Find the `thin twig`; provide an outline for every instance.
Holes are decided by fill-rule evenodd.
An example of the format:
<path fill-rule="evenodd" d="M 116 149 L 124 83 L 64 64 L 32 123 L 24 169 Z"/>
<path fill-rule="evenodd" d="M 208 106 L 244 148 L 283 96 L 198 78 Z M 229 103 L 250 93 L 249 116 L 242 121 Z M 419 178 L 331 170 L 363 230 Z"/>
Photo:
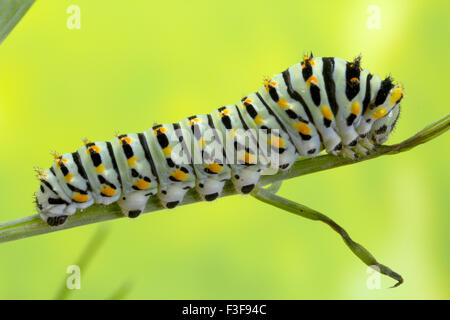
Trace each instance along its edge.
<path fill-rule="evenodd" d="M 372 159 L 383 155 L 394 154 L 407 151 L 444 133 L 449 129 L 450 123 L 450 113 L 442 118 L 428 126 L 412 137 L 398 144 L 387 146 L 378 146 L 375 152 L 369 156 L 355 160 L 351 160 L 344 158 L 331 155 L 323 155 L 312 158 L 304 158 L 297 161 L 290 170 L 269 176 L 262 176 L 259 186 L 263 186 L 288 179 L 312 173 Z M 95 205 L 83 211 L 70 216 L 64 225 L 56 227 L 51 227 L 42 221 L 38 215 L 34 215 L 2 223 L 0 223 L 0 243 L 47 233 L 71 228 L 88 224 L 124 217 L 121 213 L 120 209 L 116 203 L 108 206 Z M 147 204 L 145 212 L 154 212 L 164 209 L 158 201 L 157 197 L 152 197 Z M 201 201 L 195 190 L 190 190 L 186 195 L 182 205 L 190 204 Z M 226 183 L 222 196 L 226 196 L 235 195 L 236 193 L 231 183 Z"/>
<path fill-rule="evenodd" d="M 0 43 L 4 42 L 3 41 L 26 13 L 34 2 L 36 0 L 2 0 L 0 3 Z"/>
<path fill-rule="evenodd" d="M 371 253 L 360 244 L 352 240 L 348 233 L 338 224 L 330 218 L 323 214 L 317 211 L 303 205 L 294 202 L 276 195 L 268 190 L 261 188 L 256 188 L 252 195 L 257 199 L 263 202 L 274 206 L 299 216 L 312 220 L 321 221 L 328 225 L 342 237 L 345 243 L 357 257 L 367 265 L 371 267 L 375 270 L 398 281 L 393 287 L 396 287 L 403 283 L 403 279 L 400 275 L 384 265 L 379 263 Z"/>

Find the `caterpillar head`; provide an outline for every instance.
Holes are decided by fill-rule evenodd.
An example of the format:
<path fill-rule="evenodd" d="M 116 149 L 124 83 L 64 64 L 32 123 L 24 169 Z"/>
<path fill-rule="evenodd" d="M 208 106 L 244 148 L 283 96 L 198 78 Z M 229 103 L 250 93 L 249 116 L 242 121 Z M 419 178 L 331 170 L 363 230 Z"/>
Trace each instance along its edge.
<path fill-rule="evenodd" d="M 400 109 L 399 104 L 405 95 L 402 86 L 393 83 L 392 77 L 388 77 L 380 82 L 380 86 L 376 94 L 376 95 L 370 103 L 368 108 L 364 114 L 360 123 L 357 128 L 358 134 L 362 137 L 369 135 L 373 132 L 372 128 L 376 126 L 380 131 L 385 121 L 393 120 L 389 117 L 386 119 L 387 114 L 398 114 Z M 395 108 L 397 111 L 391 113 Z M 375 74 L 374 78 L 376 77 L 379 79 Z M 374 126 L 376 122 L 378 125 Z M 386 141 L 387 136 L 385 138 Z"/>
<path fill-rule="evenodd" d="M 400 106 L 401 105 L 397 104 L 390 110 L 388 114 L 381 118 L 375 121 L 369 134 L 369 138 L 373 140 L 376 144 L 380 145 L 386 142 L 389 136 L 394 129 L 400 114 Z"/>

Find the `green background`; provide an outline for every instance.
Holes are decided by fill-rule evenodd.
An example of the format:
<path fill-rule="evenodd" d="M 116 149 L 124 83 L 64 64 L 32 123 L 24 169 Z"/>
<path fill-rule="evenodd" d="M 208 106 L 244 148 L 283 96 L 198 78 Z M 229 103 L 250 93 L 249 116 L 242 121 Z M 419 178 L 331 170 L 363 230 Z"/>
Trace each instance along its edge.
<path fill-rule="evenodd" d="M 259 88 L 263 78 L 279 72 L 300 60 L 305 52 L 311 51 L 317 56 L 335 56 L 350 59 L 361 53 L 363 66 L 382 76 L 390 74 L 404 85 L 406 93 L 400 121 L 389 143 L 401 141 L 448 112 L 450 59 L 449 32 L 450 2 L 444 1 L 162 1 L 45 1 L 36 3 L 0 47 L 0 222 L 34 214 L 32 196 L 39 183 L 34 177 L 33 166 L 49 167 L 52 159 L 48 151 L 71 152 L 80 146 L 83 136 L 93 140 L 109 140 L 115 132 L 140 132 L 157 122 L 173 122 L 192 114 L 207 113 L 220 105 L 234 103 L 243 96 Z M 336 233 L 324 225 L 293 216 L 245 196 L 228 197 L 211 203 L 200 203 L 144 216 L 136 220 L 122 219 L 104 223 L 109 232 L 104 244 L 94 255 L 88 267 L 82 269 L 81 289 L 71 293 L 71 298 L 108 298 L 124 284 L 131 284 L 126 298 L 277 299 L 319 298 L 332 299 L 450 298 L 449 134 L 409 152 L 285 181 L 280 194 L 327 214 L 345 227 L 352 237 L 371 251 L 378 259 L 403 275 L 405 283 L 397 289 L 385 289 L 395 282 L 382 276 L 380 290 L 368 290 L 366 266 L 351 253 Z M 99 224 L 0 244 L 0 298 L 53 298 L 67 278 L 66 267 L 75 264 Z M 71 3 L 81 7 L 81 30 L 68 30 L 66 9 Z M 377 5 L 380 9 L 381 29 L 368 29 L 368 5 Z"/>

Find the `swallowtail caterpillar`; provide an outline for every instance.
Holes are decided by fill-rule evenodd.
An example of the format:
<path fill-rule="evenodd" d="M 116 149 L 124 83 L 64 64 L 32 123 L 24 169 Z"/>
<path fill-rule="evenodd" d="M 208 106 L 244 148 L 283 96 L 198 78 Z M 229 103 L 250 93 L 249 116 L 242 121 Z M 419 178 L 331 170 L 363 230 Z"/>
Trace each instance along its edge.
<path fill-rule="evenodd" d="M 242 98 L 237 104 L 223 106 L 206 115 L 194 115 L 176 123 L 156 125 L 141 133 L 121 134 L 106 142 L 88 142 L 74 153 L 54 154 L 55 161 L 50 169 L 37 171 L 41 186 L 36 194 L 36 207 L 42 219 L 52 226 L 62 225 L 69 216 L 96 203 L 106 205 L 117 202 L 124 215 L 134 219 L 142 213 L 150 196 L 156 196 L 164 207 L 173 208 L 180 204 L 188 190 L 194 188 L 205 201 L 211 201 L 219 197 L 226 181 L 231 180 L 238 193 L 248 194 L 255 188 L 262 174 L 273 174 L 280 170 L 288 170 L 299 157 L 315 157 L 323 150 L 333 155 L 354 159 L 371 153 L 377 144 L 383 144 L 394 128 L 400 113 L 400 102 L 404 96 L 402 87 L 394 83 L 390 77 L 383 79 L 360 66 L 360 56 L 350 62 L 340 58 L 324 58 L 316 57 L 304 55 L 303 60 L 282 72 L 264 80 L 263 86 L 256 92 Z"/>

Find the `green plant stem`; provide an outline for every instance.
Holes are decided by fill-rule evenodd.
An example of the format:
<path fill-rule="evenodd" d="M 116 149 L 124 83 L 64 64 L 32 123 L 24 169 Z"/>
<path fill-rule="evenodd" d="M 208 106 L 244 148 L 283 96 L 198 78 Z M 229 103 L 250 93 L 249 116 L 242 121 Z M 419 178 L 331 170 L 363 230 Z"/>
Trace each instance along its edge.
<path fill-rule="evenodd" d="M 262 176 L 259 186 L 264 186 L 288 179 L 316 172 L 330 169 L 376 158 L 383 155 L 394 154 L 407 151 L 444 133 L 449 129 L 450 123 L 450 113 L 425 128 L 412 137 L 398 144 L 387 146 L 378 146 L 376 151 L 369 156 L 355 160 L 352 160 L 331 155 L 323 155 L 312 158 L 303 158 L 297 161 L 288 171 L 269 176 Z M 34 215 L 5 222 L 0 224 L 0 243 L 66 229 L 113 219 L 125 217 L 121 214 L 120 208 L 115 203 L 108 206 L 93 205 L 89 208 L 70 217 L 64 225 L 56 227 L 51 227 L 42 221 L 38 215 Z M 164 209 L 158 201 L 157 197 L 152 197 L 147 204 L 145 212 L 154 212 Z M 186 195 L 182 205 L 190 204 L 201 201 L 195 190 L 191 189 Z M 235 195 L 236 193 L 231 183 L 227 183 L 224 188 L 222 196 L 226 196 Z"/>
<path fill-rule="evenodd" d="M 3 41 L 26 13 L 31 6 L 35 0 L 2 0 L 0 3 L 0 43 L 4 42 Z"/>
<path fill-rule="evenodd" d="M 327 216 L 317 211 L 303 205 L 294 202 L 276 195 L 269 191 L 262 188 L 256 188 L 252 194 L 256 199 L 299 216 L 312 220 L 320 221 L 328 225 L 342 237 L 345 243 L 358 258 L 366 264 L 382 274 L 384 274 L 398 281 L 393 287 L 396 287 L 403 283 L 403 279 L 400 275 L 384 265 L 379 263 L 370 252 L 361 245 L 352 240 L 348 233 L 339 225 Z"/>

